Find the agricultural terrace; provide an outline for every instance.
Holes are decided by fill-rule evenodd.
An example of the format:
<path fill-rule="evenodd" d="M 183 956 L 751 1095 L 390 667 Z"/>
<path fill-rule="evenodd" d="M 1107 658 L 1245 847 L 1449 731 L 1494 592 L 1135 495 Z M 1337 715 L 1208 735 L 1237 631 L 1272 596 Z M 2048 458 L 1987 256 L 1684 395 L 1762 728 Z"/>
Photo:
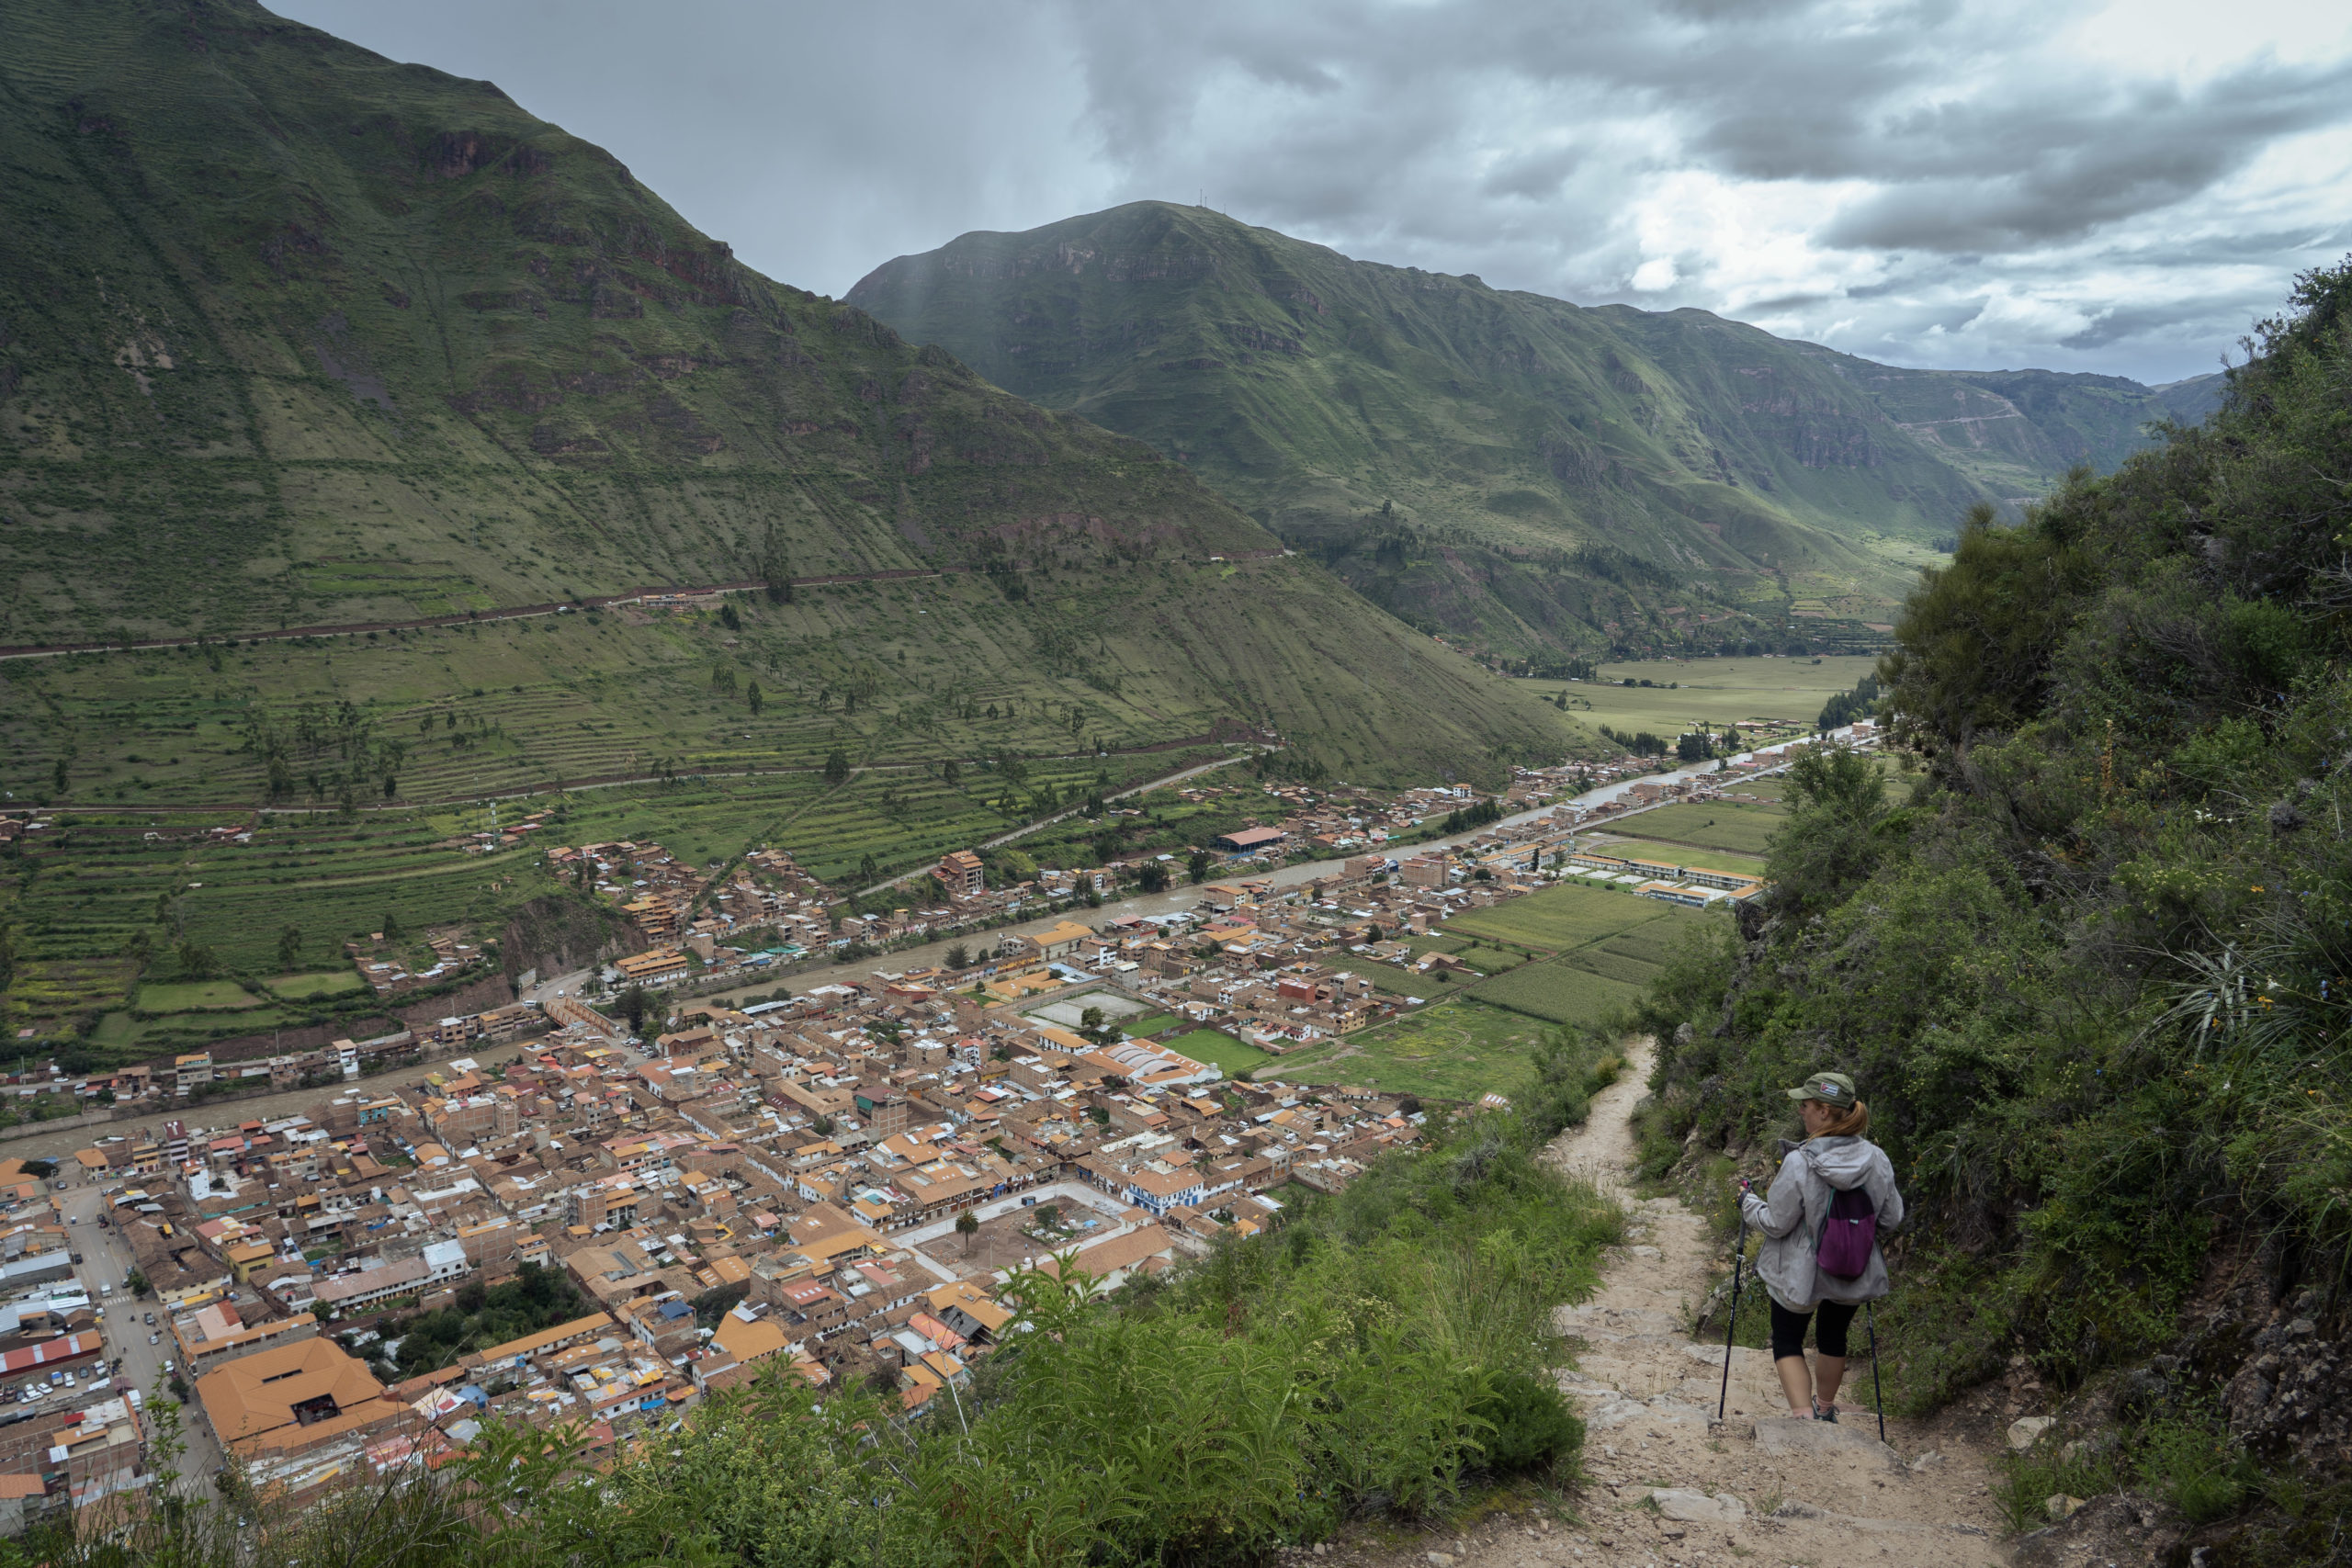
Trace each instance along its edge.
<path fill-rule="evenodd" d="M 514 907 L 556 889 L 542 863 L 543 844 L 622 839 L 658 841 L 685 863 L 707 868 L 764 843 L 785 848 L 816 875 L 837 884 L 922 863 L 1018 826 L 1032 810 L 1182 766 L 1193 753 L 1035 761 L 1014 784 L 998 768 L 977 768 L 955 783 L 917 767 L 866 768 L 834 784 L 820 773 L 771 773 L 591 790 L 502 804 L 499 821 L 510 827 L 527 810 L 549 812 L 536 841 L 490 853 L 468 853 L 471 834 L 492 826 L 492 807 L 265 813 L 65 811 L 0 862 L 0 886 L 14 882 L 19 961 L 9 1021 L 39 1049 L 78 1039 L 106 1060 L 128 1060 L 237 1033 L 373 1014 L 372 1000 L 344 954 L 344 942 L 381 931 L 392 935 L 383 951 L 418 972 L 435 962 L 423 939 L 432 931 L 460 931 L 476 943 L 498 941 Z M 224 826 L 252 833 L 244 844 L 212 833 Z"/>

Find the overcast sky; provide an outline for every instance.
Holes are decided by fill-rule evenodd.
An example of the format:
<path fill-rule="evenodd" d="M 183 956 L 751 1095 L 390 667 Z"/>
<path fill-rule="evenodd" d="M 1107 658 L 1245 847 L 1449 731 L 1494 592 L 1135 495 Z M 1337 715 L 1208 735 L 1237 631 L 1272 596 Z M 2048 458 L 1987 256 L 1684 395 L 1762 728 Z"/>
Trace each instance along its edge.
<path fill-rule="evenodd" d="M 2161 381 L 2213 369 L 2255 317 L 2274 310 L 2293 273 L 2352 251 L 2352 6 L 2305 0 L 1432 0 L 1375 4 L 1319 0 L 873 0 L 824 6 L 776 0 L 272 0 L 274 8 L 396 58 L 494 81 L 526 108 L 609 149 L 691 220 L 770 276 L 837 296 L 878 263 L 977 229 L 1019 230 L 1141 197 L 1193 201 L 1369 259 L 1463 274 L 1581 302 L 1704 308 L 1863 355 L 1906 365 L 2091 369 Z"/>

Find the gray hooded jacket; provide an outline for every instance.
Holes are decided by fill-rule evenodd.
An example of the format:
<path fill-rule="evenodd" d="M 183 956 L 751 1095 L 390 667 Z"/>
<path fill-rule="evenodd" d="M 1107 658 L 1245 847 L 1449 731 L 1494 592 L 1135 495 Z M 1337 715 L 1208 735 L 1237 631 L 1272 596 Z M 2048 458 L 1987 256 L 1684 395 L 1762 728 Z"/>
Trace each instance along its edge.
<path fill-rule="evenodd" d="M 1833 1190 L 1861 1187 L 1873 1205 L 1880 1237 L 1894 1232 L 1905 1217 L 1905 1206 L 1895 1186 L 1890 1159 L 1881 1148 L 1861 1136 L 1820 1137 L 1794 1146 L 1786 1155 L 1766 1197 L 1745 1193 L 1741 1211 L 1747 1224 L 1765 1237 L 1755 1269 L 1774 1301 L 1790 1311 L 1811 1312 L 1824 1300 L 1851 1304 L 1883 1298 L 1891 1286 L 1883 1255 L 1875 1246 L 1864 1275 L 1850 1281 L 1818 1273 L 1815 1259 L 1820 1233 L 1827 1218 Z"/>

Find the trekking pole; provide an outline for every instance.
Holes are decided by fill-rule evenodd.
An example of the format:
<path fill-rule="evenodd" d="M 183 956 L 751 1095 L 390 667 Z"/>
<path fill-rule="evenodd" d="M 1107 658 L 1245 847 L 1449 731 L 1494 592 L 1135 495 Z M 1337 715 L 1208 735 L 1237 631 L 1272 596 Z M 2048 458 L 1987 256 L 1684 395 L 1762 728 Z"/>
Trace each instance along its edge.
<path fill-rule="evenodd" d="M 1727 1324 L 1724 1362 L 1719 1403 L 1718 1421 L 1723 1420 L 1727 1403 L 1728 1382 L 1740 1293 L 1742 1266 L 1744 1262 L 1746 1219 L 1743 1208 L 1735 1258 L 1735 1288 Z"/>
<path fill-rule="evenodd" d="M 1883 1390 L 1880 1375 L 1878 1352 L 1876 1348 L 1873 1303 L 1865 1302 L 1866 1320 L 1869 1331 L 1872 1366 L 1874 1400 L 1877 1407 L 1879 1433 L 1882 1443 L 1885 1441 Z"/>

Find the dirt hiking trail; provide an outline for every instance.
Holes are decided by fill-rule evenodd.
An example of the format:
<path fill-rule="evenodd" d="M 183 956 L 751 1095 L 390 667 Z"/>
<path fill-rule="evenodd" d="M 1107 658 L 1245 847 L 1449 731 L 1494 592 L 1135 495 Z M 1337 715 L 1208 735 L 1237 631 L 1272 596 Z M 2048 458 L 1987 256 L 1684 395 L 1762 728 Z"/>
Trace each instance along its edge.
<path fill-rule="evenodd" d="M 1534 1516 L 1493 1515 L 1461 1529 L 1441 1527 L 1412 1551 L 1396 1541 L 1334 1543 L 1328 1554 L 1387 1568 L 1601 1568 L 1605 1565 L 1702 1564 L 1821 1568 L 1967 1568 L 2011 1562 L 1984 1453 L 1940 1425 L 1931 1438 L 1921 1425 L 1890 1417 L 1880 1444 L 1860 1320 L 1838 1424 L 1790 1418 L 1767 1351 L 1735 1350 L 1725 1419 L 1713 1423 L 1724 1363 L 1723 1341 L 1693 1342 L 1691 1320 L 1729 1264 L 1729 1247 L 1712 1239 L 1702 1217 L 1676 1199 L 1642 1199 L 1629 1190 L 1634 1145 L 1628 1116 L 1645 1093 L 1652 1057 L 1646 1042 L 1635 1050 L 1621 1080 L 1596 1098 L 1586 1123 L 1555 1140 L 1544 1157 L 1620 1201 L 1632 1221 L 1626 1243 L 1603 1256 L 1603 1285 L 1589 1303 L 1557 1310 L 1555 1325 L 1583 1347 L 1560 1382 L 1589 1426 L 1584 1462 L 1594 1481 L 1575 1499 L 1581 1528 Z"/>

